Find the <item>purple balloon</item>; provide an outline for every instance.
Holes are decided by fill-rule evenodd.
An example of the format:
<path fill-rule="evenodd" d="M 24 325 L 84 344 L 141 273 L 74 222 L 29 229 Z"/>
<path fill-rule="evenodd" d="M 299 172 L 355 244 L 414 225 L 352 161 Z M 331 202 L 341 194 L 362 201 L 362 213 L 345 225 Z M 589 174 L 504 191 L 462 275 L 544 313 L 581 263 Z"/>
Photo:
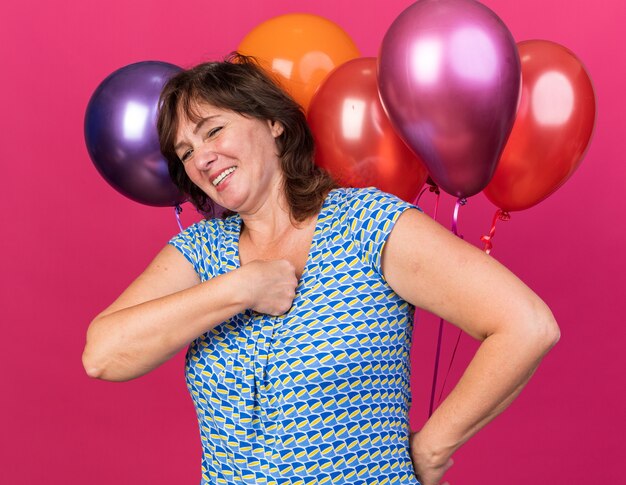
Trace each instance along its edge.
<path fill-rule="evenodd" d="M 468 197 L 481 191 L 491 179 L 514 122 L 520 92 L 521 78 L 520 60 L 514 39 L 505 25 L 490 9 L 473 0 L 420 0 L 408 7 L 393 23 L 384 37 L 378 61 L 378 81 L 381 100 L 394 127 L 406 143 L 425 163 L 433 180 L 445 191 L 458 197 Z"/>
<path fill-rule="evenodd" d="M 126 66 L 110 74 L 97 88 L 90 99 L 85 116 L 85 139 L 89 154 L 95 166 L 106 181 L 119 192 L 135 201 L 152 206 L 174 206 L 183 202 L 185 198 L 170 179 L 166 161 L 160 151 L 156 123 L 159 96 L 166 81 L 182 69 L 174 65 L 157 61 L 145 61 Z"/>

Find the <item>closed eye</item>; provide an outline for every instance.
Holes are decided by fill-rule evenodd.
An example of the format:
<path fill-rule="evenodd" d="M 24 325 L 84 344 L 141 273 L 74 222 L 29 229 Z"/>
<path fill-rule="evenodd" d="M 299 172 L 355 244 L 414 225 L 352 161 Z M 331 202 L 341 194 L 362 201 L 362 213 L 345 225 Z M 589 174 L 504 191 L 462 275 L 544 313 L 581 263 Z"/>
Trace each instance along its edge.
<path fill-rule="evenodd" d="M 189 149 L 183 152 L 178 158 L 182 161 L 180 162 L 185 162 L 189 160 L 193 153 L 193 149 L 189 148 Z M 206 139 L 209 139 L 215 136 L 223 127 L 222 126 L 218 126 L 209 130 L 206 135 Z"/>
<path fill-rule="evenodd" d="M 222 126 L 218 126 L 213 128 L 207 132 L 207 138 L 210 138 L 216 135 L 222 128 Z"/>
<path fill-rule="evenodd" d="M 184 162 L 188 160 L 191 156 L 193 152 L 193 150 L 192 149 L 188 149 L 179 157 L 182 162 Z"/>

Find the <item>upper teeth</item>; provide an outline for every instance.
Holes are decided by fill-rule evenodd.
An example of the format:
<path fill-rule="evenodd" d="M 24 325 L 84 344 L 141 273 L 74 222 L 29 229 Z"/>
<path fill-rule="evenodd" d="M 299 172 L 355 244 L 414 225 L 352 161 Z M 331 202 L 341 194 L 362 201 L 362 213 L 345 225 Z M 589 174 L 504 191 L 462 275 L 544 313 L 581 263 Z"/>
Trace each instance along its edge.
<path fill-rule="evenodd" d="M 236 167 L 232 167 L 225 170 L 218 175 L 212 182 L 214 186 L 216 186 L 228 175 L 234 171 L 235 171 Z"/>

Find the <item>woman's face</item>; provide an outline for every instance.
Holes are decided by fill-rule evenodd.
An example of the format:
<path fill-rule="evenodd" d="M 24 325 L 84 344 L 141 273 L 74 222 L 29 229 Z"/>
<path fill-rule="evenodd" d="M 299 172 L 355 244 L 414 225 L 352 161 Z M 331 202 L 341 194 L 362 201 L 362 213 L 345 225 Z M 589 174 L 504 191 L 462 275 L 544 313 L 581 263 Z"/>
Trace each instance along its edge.
<path fill-rule="evenodd" d="M 196 111 L 201 119 L 197 123 L 182 115 L 175 141 L 175 150 L 191 181 L 207 194 L 214 202 L 227 209 L 241 213 L 252 213 L 259 209 L 273 193 L 282 187 L 282 175 L 275 138 L 283 132 L 281 123 L 244 117 L 232 111 L 217 108 L 207 103 L 197 105 Z"/>

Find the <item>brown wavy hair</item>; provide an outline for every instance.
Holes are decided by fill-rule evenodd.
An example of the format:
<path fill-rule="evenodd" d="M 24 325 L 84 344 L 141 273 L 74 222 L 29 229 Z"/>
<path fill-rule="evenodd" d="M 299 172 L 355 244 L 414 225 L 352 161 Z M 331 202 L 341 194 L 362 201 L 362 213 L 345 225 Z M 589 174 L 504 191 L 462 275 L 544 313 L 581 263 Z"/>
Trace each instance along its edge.
<path fill-rule="evenodd" d="M 338 186 L 329 174 L 314 164 L 314 140 L 302 109 L 259 65 L 255 59 L 235 52 L 231 54 L 222 62 L 207 62 L 181 72 L 169 80 L 162 90 L 160 99 L 157 126 L 161 151 L 167 160 L 170 176 L 178 188 L 187 195 L 196 208 L 207 215 L 212 215 L 212 203 L 208 196 L 190 180 L 174 148 L 181 114 L 194 122 L 199 120 L 197 105 L 204 102 L 221 109 L 227 109 L 246 117 L 280 122 L 285 130 L 276 139 L 284 180 L 284 191 L 290 210 L 291 217 L 299 222 L 318 213 L 328 192 Z"/>

